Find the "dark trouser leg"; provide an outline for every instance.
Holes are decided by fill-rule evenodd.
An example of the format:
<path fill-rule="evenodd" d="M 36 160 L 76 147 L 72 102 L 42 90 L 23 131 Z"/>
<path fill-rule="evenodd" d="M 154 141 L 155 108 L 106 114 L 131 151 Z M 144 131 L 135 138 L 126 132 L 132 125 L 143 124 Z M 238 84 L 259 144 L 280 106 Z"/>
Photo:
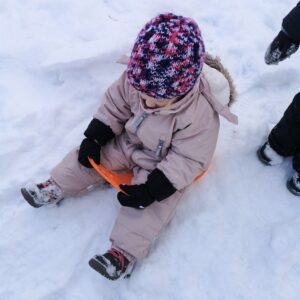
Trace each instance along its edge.
<path fill-rule="evenodd" d="M 299 154 L 300 148 L 300 92 L 294 98 L 292 102 L 287 109 L 284 114 L 282 118 L 276 126 L 272 130 L 270 134 L 268 139 L 271 146 L 277 153 L 283 156 L 294 156 Z"/>
<path fill-rule="evenodd" d="M 294 170 L 298 172 L 300 175 L 300 155 L 296 155 L 298 156 L 294 156 L 293 162 L 293 166 Z"/>

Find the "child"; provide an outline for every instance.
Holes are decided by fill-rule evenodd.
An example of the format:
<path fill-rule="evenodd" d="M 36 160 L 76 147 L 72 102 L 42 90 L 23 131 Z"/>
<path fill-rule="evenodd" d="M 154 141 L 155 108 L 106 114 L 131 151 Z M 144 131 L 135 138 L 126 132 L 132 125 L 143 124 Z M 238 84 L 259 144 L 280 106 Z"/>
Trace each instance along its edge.
<path fill-rule="evenodd" d="M 284 157 L 293 156 L 293 167 L 295 171 L 293 175 L 288 179 L 287 184 L 288 190 L 295 195 L 300 196 L 300 93 L 297 93 L 292 102 L 285 112 L 283 116 L 276 126 L 274 127 L 269 135 L 268 139 L 259 149 L 257 153 L 260 160 L 267 165 L 274 165 L 279 164 L 283 161 Z M 266 52 L 265 61 L 268 64 L 277 64 L 287 58 L 298 50 L 300 41 L 300 1 L 295 8 L 283 19 L 282 25 L 282 29 L 270 45 Z"/>
<path fill-rule="evenodd" d="M 185 190 L 193 181 L 195 177 L 205 170 L 209 165 L 215 149 L 219 130 L 219 113 L 233 123 L 237 123 L 237 117 L 229 112 L 228 104 L 233 101 L 234 91 L 230 77 L 219 61 L 208 56 L 206 60 L 213 68 L 205 64 L 205 48 L 198 25 L 191 19 L 169 13 L 159 15 L 146 24 L 139 34 L 133 48 L 126 70 L 117 81 L 109 87 L 98 110 L 84 133 L 85 137 L 80 146 L 72 151 L 52 170 L 50 179 L 41 184 L 28 184 L 22 191 L 24 198 L 34 207 L 57 203 L 67 197 L 74 197 L 88 190 L 90 186 L 103 185 L 103 180 L 91 167 L 88 157 L 107 168 L 116 172 L 132 170 L 134 175 L 131 185 L 121 186 L 126 193 L 119 192 L 117 197 L 121 205 L 120 211 L 110 237 L 112 248 L 102 255 L 96 255 L 89 262 L 91 267 L 107 278 L 114 280 L 129 274 L 134 262 L 146 256 L 152 243 L 171 219 L 178 204 L 181 200 Z"/>

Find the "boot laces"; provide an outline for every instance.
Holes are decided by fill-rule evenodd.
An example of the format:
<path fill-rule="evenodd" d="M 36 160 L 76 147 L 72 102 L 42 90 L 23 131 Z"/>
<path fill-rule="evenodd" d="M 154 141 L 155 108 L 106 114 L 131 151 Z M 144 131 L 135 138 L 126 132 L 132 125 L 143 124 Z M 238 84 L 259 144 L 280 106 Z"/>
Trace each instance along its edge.
<path fill-rule="evenodd" d="M 125 258 L 123 254 L 117 250 L 113 248 L 110 249 L 106 252 L 110 254 L 115 258 L 117 259 L 117 260 L 120 264 L 122 270 L 124 270 L 125 266 Z"/>

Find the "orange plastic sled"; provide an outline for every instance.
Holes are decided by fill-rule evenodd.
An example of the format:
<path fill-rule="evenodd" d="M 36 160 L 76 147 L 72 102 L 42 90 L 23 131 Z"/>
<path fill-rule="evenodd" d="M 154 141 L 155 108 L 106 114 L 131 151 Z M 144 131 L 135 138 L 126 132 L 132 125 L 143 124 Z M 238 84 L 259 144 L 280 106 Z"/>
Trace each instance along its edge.
<path fill-rule="evenodd" d="M 114 187 L 120 191 L 125 192 L 121 190 L 120 185 L 121 184 L 123 184 L 130 185 L 133 176 L 133 172 L 121 173 L 116 173 L 109 170 L 104 167 L 100 164 L 96 164 L 93 160 L 89 158 L 89 161 L 93 167 L 99 174 L 101 176 Z"/>
<path fill-rule="evenodd" d="M 100 164 L 96 164 L 93 160 L 89 158 L 89 161 L 93 167 L 98 173 L 101 176 L 114 187 L 118 190 L 124 192 L 120 187 L 120 184 L 123 184 L 130 185 L 133 176 L 133 172 L 121 173 L 116 173 L 109 170 L 104 167 Z M 206 169 L 197 176 L 195 177 L 194 182 L 198 181 L 207 171 L 209 169 Z"/>
<path fill-rule="evenodd" d="M 193 182 L 195 182 L 199 180 L 200 180 L 200 179 L 204 174 L 205 176 L 206 171 L 207 173 L 208 168 L 206 169 L 199 174 L 199 175 L 195 177 Z"/>

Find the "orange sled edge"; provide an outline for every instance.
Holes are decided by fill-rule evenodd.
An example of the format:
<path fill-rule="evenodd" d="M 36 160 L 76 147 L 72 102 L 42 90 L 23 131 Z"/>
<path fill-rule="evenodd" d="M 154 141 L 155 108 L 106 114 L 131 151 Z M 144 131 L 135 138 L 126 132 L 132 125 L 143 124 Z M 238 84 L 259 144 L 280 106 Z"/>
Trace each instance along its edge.
<path fill-rule="evenodd" d="M 133 174 L 132 172 L 122 173 L 116 173 L 109 170 L 104 167 L 100 164 L 99 165 L 94 162 L 90 157 L 89 161 L 93 167 L 101 177 L 102 177 L 114 187 L 118 190 L 124 192 L 120 187 L 121 184 L 130 185 L 132 180 Z"/>
<path fill-rule="evenodd" d="M 120 184 L 130 185 L 133 177 L 133 172 L 121 173 L 116 173 L 109 170 L 104 167 L 100 164 L 99 165 L 94 162 L 90 157 L 89 161 L 93 167 L 101 177 L 102 177 L 114 187 L 118 190 L 124 192 L 120 187 Z M 207 172 L 208 168 L 203 171 L 197 176 L 195 178 L 193 182 L 199 181 L 205 174 Z"/>

